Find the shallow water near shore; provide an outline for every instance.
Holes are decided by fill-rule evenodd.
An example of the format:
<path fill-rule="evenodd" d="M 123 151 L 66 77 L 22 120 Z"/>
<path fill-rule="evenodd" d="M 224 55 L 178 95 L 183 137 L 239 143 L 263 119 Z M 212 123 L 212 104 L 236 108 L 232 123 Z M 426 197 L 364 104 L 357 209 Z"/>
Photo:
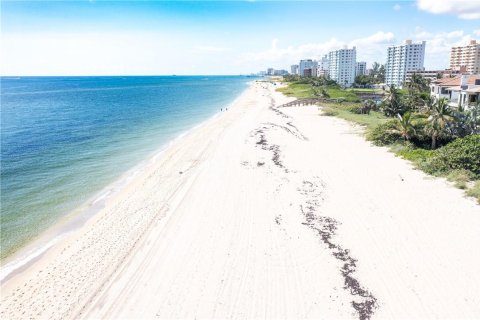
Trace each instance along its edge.
<path fill-rule="evenodd" d="M 180 135 L 226 107 L 238 97 L 252 79 L 239 76 L 159 76 L 155 77 L 53 77 L 1 78 L 2 117 L 1 122 L 1 179 L 1 256 L 3 260 L 54 224 L 67 214 L 91 198 L 126 172 Z M 101 202 L 108 194 L 104 193 L 96 201 Z"/>

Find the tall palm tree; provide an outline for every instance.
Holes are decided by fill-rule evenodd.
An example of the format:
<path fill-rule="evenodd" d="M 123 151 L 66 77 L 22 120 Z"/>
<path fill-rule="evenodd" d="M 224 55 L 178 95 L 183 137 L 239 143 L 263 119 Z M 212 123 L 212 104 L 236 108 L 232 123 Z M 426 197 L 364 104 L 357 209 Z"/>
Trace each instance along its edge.
<path fill-rule="evenodd" d="M 411 138 L 416 132 L 414 126 L 411 121 L 411 114 L 410 112 L 406 112 L 403 116 L 397 113 L 398 121 L 399 119 L 398 124 L 396 132 L 398 132 L 403 138 L 405 142 L 406 142 L 411 139 Z"/>
<path fill-rule="evenodd" d="M 431 111 L 432 110 L 434 105 L 436 102 L 436 98 L 432 96 L 428 95 L 423 100 L 424 104 L 424 108 L 427 113 Z"/>
<path fill-rule="evenodd" d="M 376 109 L 376 104 L 374 100 L 370 99 L 363 101 L 363 105 L 362 110 L 361 108 L 363 114 L 370 114 L 370 111 Z"/>
<path fill-rule="evenodd" d="M 433 103 L 432 108 L 429 113 L 429 116 L 427 120 L 429 124 L 428 130 L 431 135 L 432 139 L 432 149 L 436 149 L 436 144 L 438 137 L 444 133 L 448 123 L 454 122 L 456 119 L 453 114 L 452 110 L 448 107 L 448 100 L 445 98 L 440 98 Z"/>
<path fill-rule="evenodd" d="M 400 97 L 400 92 L 393 84 L 389 86 L 387 94 L 382 103 L 385 115 L 394 117 L 393 116 L 401 112 Z"/>
<path fill-rule="evenodd" d="M 418 93 L 426 91 L 428 91 L 428 87 L 429 83 L 427 79 L 422 76 L 418 74 L 414 73 L 411 78 L 409 83 L 407 84 L 407 88 L 414 93 Z"/>
<path fill-rule="evenodd" d="M 470 109 L 466 112 L 465 126 L 470 134 L 479 134 L 480 132 L 480 101 L 478 101 L 475 105 L 475 106 Z"/>

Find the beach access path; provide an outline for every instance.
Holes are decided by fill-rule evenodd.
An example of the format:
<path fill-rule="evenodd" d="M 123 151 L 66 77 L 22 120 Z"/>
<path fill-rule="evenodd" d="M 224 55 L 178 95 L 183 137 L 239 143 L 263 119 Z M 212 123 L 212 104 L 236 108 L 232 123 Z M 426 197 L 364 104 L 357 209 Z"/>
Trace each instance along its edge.
<path fill-rule="evenodd" d="M 450 318 L 475 319 L 480 315 L 480 206 L 442 179 L 429 177 L 383 148 L 373 146 L 362 137 L 360 128 L 337 118 L 321 116 L 317 106 L 276 108 L 290 99 L 276 92 L 273 83 L 257 81 L 253 83 L 232 107 L 176 142 L 132 180 L 127 188 L 114 198 L 82 228 L 54 247 L 25 271 L 19 272 L 3 284 L 0 310 L 2 319 L 29 318 L 61 319 L 72 318 L 243 319 L 274 318 L 303 319 L 379 319 L 394 318 L 423 319 Z"/>

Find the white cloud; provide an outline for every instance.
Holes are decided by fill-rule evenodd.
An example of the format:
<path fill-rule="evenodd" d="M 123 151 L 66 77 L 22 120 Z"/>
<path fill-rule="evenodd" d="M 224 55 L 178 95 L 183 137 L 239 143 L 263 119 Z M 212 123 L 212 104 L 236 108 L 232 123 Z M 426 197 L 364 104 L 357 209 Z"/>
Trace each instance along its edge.
<path fill-rule="evenodd" d="M 382 44 L 391 43 L 394 39 L 394 34 L 391 32 L 384 32 L 380 31 L 368 37 L 367 37 L 354 40 L 350 42 L 350 45 L 354 46 L 363 47 L 369 47 L 374 46 L 378 44 Z"/>
<path fill-rule="evenodd" d="M 301 59 L 306 59 L 310 58 L 317 59 L 330 51 L 341 48 L 346 46 L 350 47 L 357 46 L 357 61 L 365 60 L 370 63 L 377 61 L 382 61 L 385 59 L 384 54 L 386 49 L 386 45 L 393 43 L 395 38 L 393 32 L 386 32 L 380 31 L 364 38 L 355 39 L 351 41 L 341 41 L 336 38 L 332 38 L 324 42 L 304 44 L 297 46 L 280 47 L 278 39 L 273 39 L 270 48 L 266 50 L 257 52 L 250 52 L 241 56 L 239 63 L 254 62 L 260 62 L 269 63 L 273 66 L 284 67 L 299 61 Z"/>
<path fill-rule="evenodd" d="M 457 16 L 461 19 L 471 20 L 480 19 L 480 0 L 417 0 L 417 7 L 421 10 L 429 12 L 435 14 L 452 14 Z"/>
<path fill-rule="evenodd" d="M 393 10 L 398 11 L 402 8 L 401 7 L 399 4 L 395 4 L 393 7 Z"/>
<path fill-rule="evenodd" d="M 476 29 L 478 30 L 474 30 L 473 33 L 478 36 L 480 36 L 480 29 Z"/>

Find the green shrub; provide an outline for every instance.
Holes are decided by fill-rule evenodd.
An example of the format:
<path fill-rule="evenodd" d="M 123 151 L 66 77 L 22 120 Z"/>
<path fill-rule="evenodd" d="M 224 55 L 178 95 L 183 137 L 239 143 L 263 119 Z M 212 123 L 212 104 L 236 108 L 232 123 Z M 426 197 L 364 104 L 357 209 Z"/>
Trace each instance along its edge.
<path fill-rule="evenodd" d="M 321 115 L 324 116 L 336 116 L 338 115 L 338 111 L 332 110 L 334 109 L 327 108 L 323 108 L 322 111 Z"/>
<path fill-rule="evenodd" d="M 462 169 L 470 171 L 477 176 L 480 176 L 480 135 L 471 135 L 463 138 L 459 138 L 443 147 L 435 151 L 432 161 L 436 162 L 436 167 L 443 170 L 446 172 L 453 169 Z"/>
<path fill-rule="evenodd" d="M 469 181 L 470 181 L 474 178 L 474 174 L 471 172 L 467 170 L 462 169 L 458 169 L 450 172 L 447 176 L 447 180 L 453 182 L 455 186 L 456 187 L 460 189 L 467 189 L 467 185 Z"/>
<path fill-rule="evenodd" d="M 467 190 L 466 194 L 469 196 L 476 198 L 478 203 L 480 204 L 480 180 L 477 180 L 473 186 L 469 189 Z"/>
<path fill-rule="evenodd" d="M 424 149 L 417 149 L 409 147 L 408 148 L 404 148 L 400 150 L 396 151 L 396 153 L 405 159 L 411 161 L 415 163 L 418 163 L 432 157 L 433 155 L 433 151 Z"/>
<path fill-rule="evenodd" d="M 444 176 L 446 172 L 448 172 L 449 169 L 444 162 L 440 161 L 437 160 L 433 154 L 432 157 L 426 158 L 422 161 L 419 161 L 416 163 L 419 168 L 420 169 L 425 172 L 431 175 L 436 176 Z"/>
<path fill-rule="evenodd" d="M 347 105 L 345 109 L 350 112 L 356 114 L 361 114 L 362 112 L 361 106 L 353 105 Z"/>
<path fill-rule="evenodd" d="M 377 126 L 373 129 L 368 132 L 366 137 L 376 145 L 381 146 L 389 145 L 394 143 L 400 140 L 401 136 L 395 131 L 397 127 L 397 120 L 391 120 Z"/>
<path fill-rule="evenodd" d="M 414 114 L 414 115 L 412 123 L 414 127 L 415 131 L 415 132 L 411 138 L 412 144 L 413 142 L 416 146 L 420 148 L 429 149 L 431 145 L 431 136 L 427 133 L 426 129 L 427 125 L 427 121 L 426 119 L 421 117 L 417 114 Z"/>

